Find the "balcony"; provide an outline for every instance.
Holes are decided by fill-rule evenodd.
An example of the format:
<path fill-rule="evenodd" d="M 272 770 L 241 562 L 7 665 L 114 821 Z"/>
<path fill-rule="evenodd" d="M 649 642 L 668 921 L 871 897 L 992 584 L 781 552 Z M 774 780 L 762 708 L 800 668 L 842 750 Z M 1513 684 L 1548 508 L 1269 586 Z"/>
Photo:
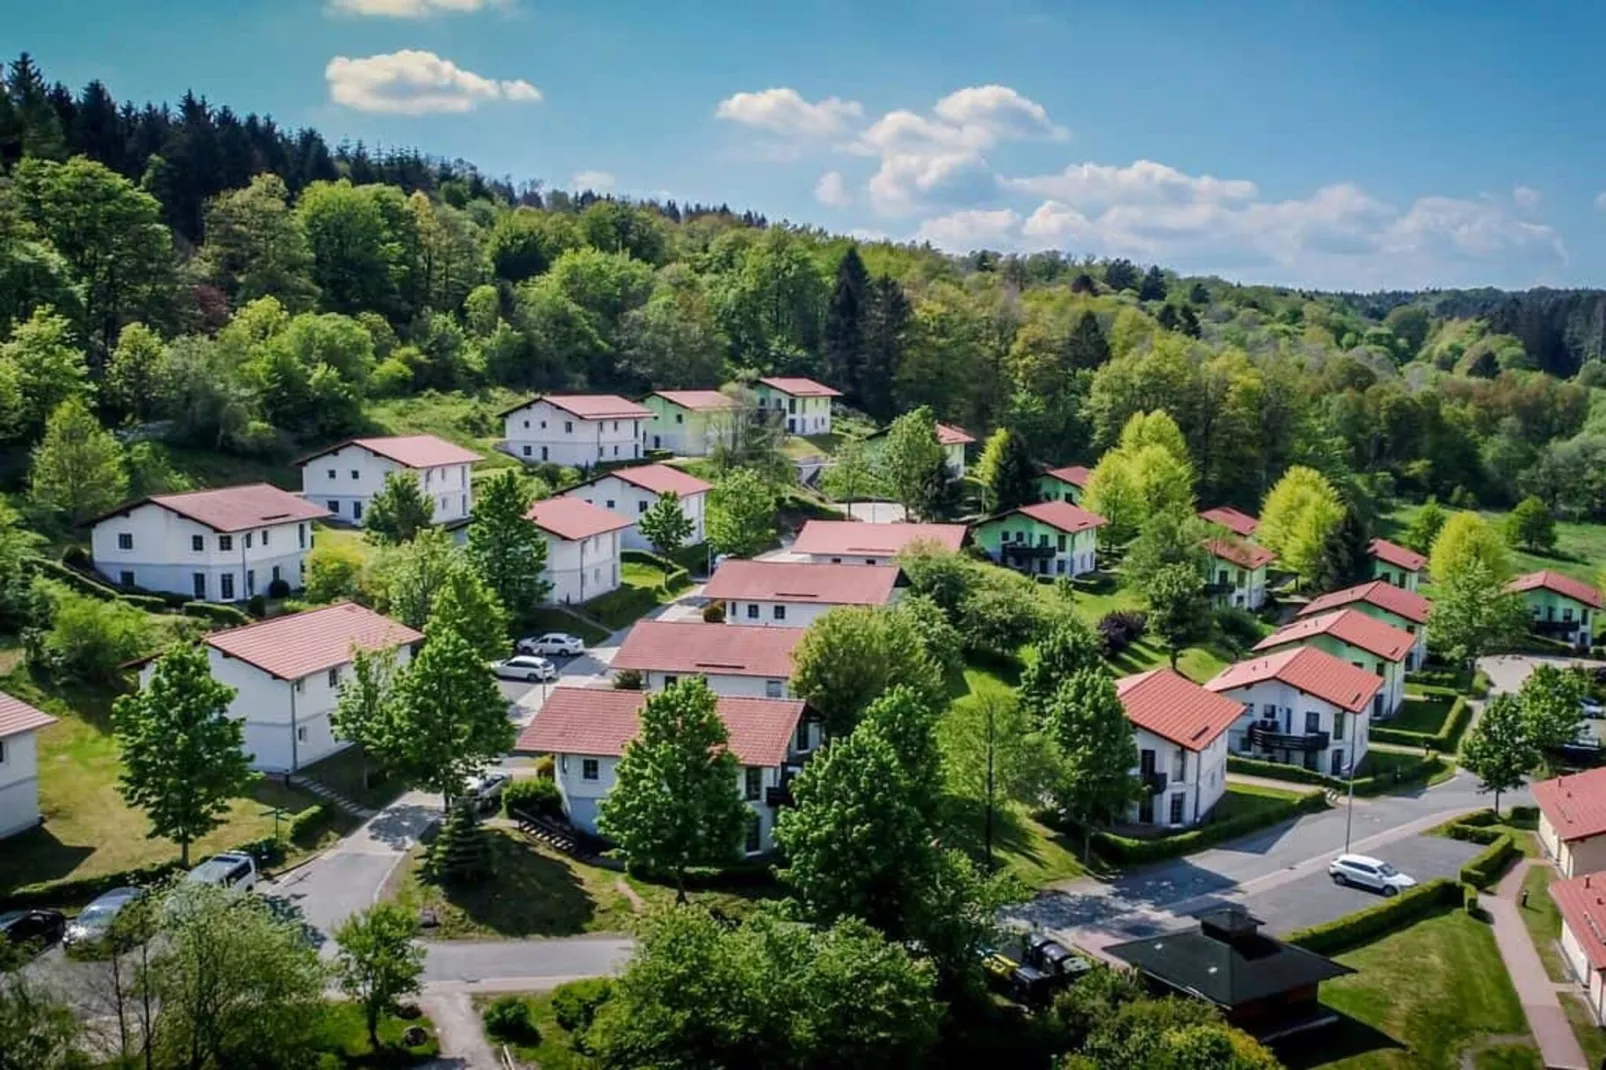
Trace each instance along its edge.
<path fill-rule="evenodd" d="M 1228 597 L 1238 589 L 1234 583 L 1207 582 L 1204 587 L 1204 592 L 1207 597 L 1216 598 Z"/>
<path fill-rule="evenodd" d="M 1140 773 L 1140 778 L 1148 795 L 1158 795 L 1165 791 L 1169 779 L 1165 772 L 1151 770 Z"/>
<path fill-rule="evenodd" d="M 1054 544 L 1037 544 L 1022 542 L 1001 543 L 1001 555 L 1006 558 L 1011 557 L 1027 559 L 1047 558 L 1061 552 Z"/>
<path fill-rule="evenodd" d="M 1543 620 L 1535 619 L 1530 622 L 1533 632 L 1539 636 L 1570 638 L 1582 625 L 1578 620 Z"/>
<path fill-rule="evenodd" d="M 1320 731 L 1298 734 L 1281 732 L 1275 723 L 1258 722 L 1251 725 L 1248 731 L 1248 740 L 1251 746 L 1265 749 L 1299 751 L 1315 751 L 1324 750 L 1329 746 L 1330 736 L 1328 732 Z"/>

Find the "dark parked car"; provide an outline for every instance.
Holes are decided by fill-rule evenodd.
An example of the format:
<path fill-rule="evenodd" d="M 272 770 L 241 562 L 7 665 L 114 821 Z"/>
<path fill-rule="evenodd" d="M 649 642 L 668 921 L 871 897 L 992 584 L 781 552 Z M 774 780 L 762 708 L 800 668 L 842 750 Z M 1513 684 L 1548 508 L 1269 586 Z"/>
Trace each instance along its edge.
<path fill-rule="evenodd" d="M 1023 939 L 1023 962 L 1041 972 L 1058 984 L 1070 984 L 1092 970 L 1092 961 L 1075 953 L 1045 934 L 1033 932 Z"/>
<path fill-rule="evenodd" d="M 0 932 L 11 946 L 34 946 L 40 951 L 62 940 L 66 926 L 66 920 L 63 914 L 55 910 L 35 909 L 8 912 L 0 915 Z"/>

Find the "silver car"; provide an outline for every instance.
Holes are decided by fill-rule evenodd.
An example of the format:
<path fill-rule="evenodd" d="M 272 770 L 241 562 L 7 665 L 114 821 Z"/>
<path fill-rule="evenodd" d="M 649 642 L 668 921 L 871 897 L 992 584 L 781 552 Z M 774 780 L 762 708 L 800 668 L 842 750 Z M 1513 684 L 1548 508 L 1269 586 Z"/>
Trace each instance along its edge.
<path fill-rule="evenodd" d="M 504 660 L 493 662 L 491 666 L 494 674 L 500 678 L 536 682 L 549 681 L 557 678 L 557 671 L 550 661 L 544 658 L 531 655 L 519 655 Z"/>
<path fill-rule="evenodd" d="M 517 653 L 522 654 L 572 657 L 585 653 L 585 643 L 578 637 L 568 633 L 555 632 L 521 639 L 516 644 Z"/>
<path fill-rule="evenodd" d="M 1329 865 L 1329 873 L 1335 884 L 1360 887 L 1379 892 L 1387 898 L 1417 885 L 1414 879 L 1400 872 L 1387 862 L 1368 856 L 1356 854 L 1343 854 Z"/>
<path fill-rule="evenodd" d="M 89 903 L 68 925 L 65 933 L 64 942 L 69 947 L 99 943 L 107 936 L 120 913 L 130 904 L 144 894 L 142 889 L 131 887 L 120 887 L 106 892 Z"/>

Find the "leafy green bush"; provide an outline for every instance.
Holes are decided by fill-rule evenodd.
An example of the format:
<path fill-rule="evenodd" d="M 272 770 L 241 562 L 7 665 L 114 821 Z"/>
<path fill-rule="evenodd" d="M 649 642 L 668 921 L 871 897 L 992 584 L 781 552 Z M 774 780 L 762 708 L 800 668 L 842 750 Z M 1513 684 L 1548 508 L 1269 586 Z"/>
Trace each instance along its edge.
<path fill-rule="evenodd" d="M 701 614 L 704 621 L 710 623 L 724 623 L 726 616 L 726 604 L 722 601 L 710 601 L 703 609 Z"/>
<path fill-rule="evenodd" d="M 1240 607 L 1228 606 L 1217 609 L 1215 615 L 1216 623 L 1224 635 L 1238 646 L 1244 648 L 1251 647 L 1260 641 L 1265 630 L 1258 618 L 1251 612 Z"/>
<path fill-rule="evenodd" d="M 1386 725 L 1372 725 L 1368 737 L 1375 742 L 1430 749 L 1443 753 L 1455 752 L 1470 720 L 1472 709 L 1464 697 L 1457 696 L 1438 733 L 1430 733 L 1391 728 Z"/>
<path fill-rule="evenodd" d="M 1107 832 L 1095 832 L 1092 837 L 1093 846 L 1106 858 L 1124 864 L 1143 863 L 1189 853 L 1304 814 L 1326 809 L 1328 804 L 1322 792 L 1311 792 L 1295 800 L 1288 801 L 1280 806 L 1222 821 L 1208 823 L 1186 832 L 1149 839 L 1126 837 Z"/>
<path fill-rule="evenodd" d="M 539 1044 L 541 1038 L 529 1006 L 523 997 L 509 994 L 499 996 L 484 1009 L 482 1016 L 487 1032 L 492 1038 L 509 1043 L 532 1046 Z"/>
<path fill-rule="evenodd" d="M 1440 878 L 1425 883 L 1376 905 L 1323 924 L 1296 931 L 1286 938 L 1286 942 L 1320 954 L 1333 955 L 1358 946 L 1429 915 L 1464 906 L 1465 902 L 1461 883 Z"/>
<path fill-rule="evenodd" d="M 504 812 L 510 815 L 520 810 L 551 817 L 560 817 L 562 813 L 562 796 L 554 779 L 539 777 L 515 779 L 505 789 L 503 795 Z"/>
<path fill-rule="evenodd" d="M 606 978 L 593 978 L 563 984 L 554 989 L 551 1004 L 556 1021 L 564 1029 L 574 1034 L 582 1033 L 591 1025 L 597 1012 L 613 996 L 613 982 Z"/>
<path fill-rule="evenodd" d="M 1355 779 L 1353 789 L 1357 797 L 1379 794 L 1399 785 L 1417 783 L 1428 780 L 1446 768 L 1444 761 L 1436 756 L 1425 758 L 1410 758 L 1402 768 L 1376 772 L 1369 770 L 1372 754 L 1361 762 L 1364 775 Z M 1239 755 L 1228 755 L 1227 762 L 1228 771 L 1295 782 L 1319 785 L 1341 793 L 1350 791 L 1349 781 L 1294 765 L 1262 760 Z"/>
<path fill-rule="evenodd" d="M 1463 885 L 1463 891 L 1464 895 L 1463 904 L 1466 913 L 1475 917 L 1482 917 L 1482 912 L 1479 906 L 1479 900 L 1478 889 L 1470 885 Z"/>
<path fill-rule="evenodd" d="M 1521 852 L 1512 836 L 1501 832 L 1485 850 L 1463 865 L 1459 873 L 1460 881 L 1478 888 L 1486 888 L 1494 883 L 1511 863 Z"/>
<path fill-rule="evenodd" d="M 281 577 L 270 582 L 268 588 L 268 597 L 277 600 L 285 599 L 290 593 L 291 589 L 289 583 Z"/>
<path fill-rule="evenodd" d="M 125 664 L 151 652 L 153 638 L 150 620 L 145 612 L 121 601 L 104 601 L 49 582 L 40 585 L 50 606 L 48 629 L 36 633 L 29 645 L 29 655 L 50 672 L 85 683 L 109 684 L 119 680 Z"/>
<path fill-rule="evenodd" d="M 221 627 L 237 627 L 252 623 L 252 618 L 244 612 L 233 606 L 215 603 L 192 601 L 182 604 L 182 614 L 208 621 Z"/>

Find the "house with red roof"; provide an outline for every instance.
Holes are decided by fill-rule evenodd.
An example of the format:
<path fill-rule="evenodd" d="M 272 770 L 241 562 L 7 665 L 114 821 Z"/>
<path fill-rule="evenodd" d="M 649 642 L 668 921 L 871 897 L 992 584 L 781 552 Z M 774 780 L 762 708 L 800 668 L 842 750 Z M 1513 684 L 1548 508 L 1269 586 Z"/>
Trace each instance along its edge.
<path fill-rule="evenodd" d="M 188 596 L 197 600 L 228 602 L 243 601 L 257 594 L 282 594 L 302 587 L 306 552 L 313 544 L 312 522 L 330 515 L 324 507 L 265 482 L 181 493 L 154 495 L 124 504 L 94 520 L 90 537 L 95 570 L 119 586 Z"/>
<path fill-rule="evenodd" d="M 614 787 L 618 762 L 639 730 L 639 713 L 650 697 L 647 692 L 601 688 L 556 687 L 520 735 L 514 750 L 518 753 L 552 755 L 565 813 L 575 827 L 596 836 L 600 802 Z M 762 853 L 773 847 L 772 833 L 779 808 L 790 803 L 789 781 L 801 768 L 804 754 L 795 747 L 804 719 L 804 703 L 799 700 L 720 696 L 716 708 L 729 733 L 729 749 L 739 763 L 736 788 L 754 813 L 744 850 L 750 855 Z"/>
<path fill-rule="evenodd" d="M 291 774 L 350 745 L 333 730 L 330 716 L 337 704 L 341 684 L 350 678 L 355 650 L 392 651 L 395 669 L 409 664 L 422 633 L 354 603 L 338 603 L 209 634 L 204 640 L 213 679 L 235 690 L 228 713 L 244 723 L 245 747 L 255 770 Z M 149 685 L 156 664 L 152 658 L 141 669 L 141 687 Z"/>
<path fill-rule="evenodd" d="M 1406 663 L 1417 642 L 1414 635 L 1352 608 L 1340 608 L 1320 615 L 1300 617 L 1262 640 L 1253 648 L 1255 652 L 1273 652 L 1293 647 L 1312 646 L 1383 678 L 1384 685 L 1373 698 L 1371 717 L 1378 719 L 1394 716 L 1403 700 Z"/>
<path fill-rule="evenodd" d="M 1228 535 L 1206 540 L 1205 547 L 1208 556 L 1206 584 L 1207 591 L 1217 603 L 1257 611 L 1265 603 L 1268 565 L 1277 559 L 1273 552 L 1243 538 Z"/>
<path fill-rule="evenodd" d="M 548 598 L 553 603 L 579 603 L 588 601 L 619 588 L 621 533 L 634 524 L 630 517 L 576 497 L 560 496 L 535 502 L 525 516 L 542 532 L 547 544 L 547 562 L 543 576 L 552 586 Z"/>
<path fill-rule="evenodd" d="M 844 605 L 883 607 L 897 602 L 907 581 L 896 564 L 860 565 L 732 559 L 719 566 L 704 588 L 705 597 L 725 603 L 725 620 L 728 625 L 804 628 L 829 610 Z"/>
<path fill-rule="evenodd" d="M 1207 523 L 1218 526 L 1240 539 L 1251 539 L 1258 528 L 1258 518 L 1230 506 L 1218 506 L 1198 512 L 1199 518 Z"/>
<path fill-rule="evenodd" d="M 1407 656 L 1405 668 L 1408 672 L 1419 667 L 1426 658 L 1428 623 L 1432 602 L 1420 594 L 1381 580 L 1374 580 L 1322 595 L 1314 599 L 1296 614 L 1299 618 L 1319 616 L 1344 608 L 1355 609 L 1416 637 L 1413 649 Z"/>
<path fill-rule="evenodd" d="M 963 478 L 968 468 L 966 450 L 976 442 L 975 437 L 959 426 L 940 423 L 935 423 L 935 439 L 942 449 L 950 476 L 955 479 Z M 885 442 L 891 425 L 873 432 L 864 441 L 874 456 Z"/>
<path fill-rule="evenodd" d="M 1428 561 L 1427 557 L 1407 548 L 1380 538 L 1374 538 L 1368 546 L 1367 554 L 1372 559 L 1374 577 L 1412 592 L 1417 590 L 1425 572 Z"/>
<path fill-rule="evenodd" d="M 858 521 L 832 521 L 815 519 L 806 521 L 790 550 L 814 563 L 875 565 L 895 563 L 899 554 L 909 547 L 924 544 L 958 552 L 968 532 L 963 524 L 917 523 L 870 523 Z"/>
<path fill-rule="evenodd" d="M 1545 852 L 1556 864 L 1561 874 L 1568 878 L 1606 871 L 1606 767 L 1589 770 L 1534 783 L 1530 789 L 1540 812 L 1538 838 Z"/>
<path fill-rule="evenodd" d="M 433 523 L 445 524 L 468 517 L 472 508 L 471 470 L 483 456 L 430 434 L 349 439 L 296 461 L 302 472 L 302 496 L 327 507 L 332 515 L 360 525 L 372 499 L 393 471 L 413 473 L 425 498 L 433 504 Z"/>
<path fill-rule="evenodd" d="M 799 435 L 822 435 L 831 433 L 832 421 L 831 407 L 833 399 L 842 396 L 841 392 L 806 377 L 771 376 L 761 378 L 754 384 L 753 389 L 760 411 L 774 413 L 782 420 L 787 431 Z"/>
<path fill-rule="evenodd" d="M 57 719 L 8 694 L 0 692 L 0 839 L 31 829 L 40 823 L 41 816 L 38 804 L 38 765 L 37 738 L 39 731 L 55 723 Z"/>
<path fill-rule="evenodd" d="M 728 446 L 733 442 L 740 405 L 736 398 L 717 389 L 656 391 L 643 399 L 642 404 L 654 414 L 646 430 L 649 449 L 666 450 L 678 456 L 708 456 L 721 444 Z"/>
<path fill-rule="evenodd" d="M 977 521 L 971 528 L 972 538 L 995 562 L 1030 575 L 1075 576 L 1096 570 L 1096 533 L 1106 520 L 1064 499 L 1030 504 Z"/>
<path fill-rule="evenodd" d="M 631 628 L 610 665 L 614 673 L 628 671 L 639 673 L 643 690 L 657 691 L 690 677 L 703 677 L 715 693 L 733 697 L 792 698 L 790 679 L 794 670 L 793 654 L 805 631 L 798 628 L 734 628 L 698 621 L 641 620 Z M 804 751 L 812 749 L 805 740 L 796 748 Z"/>
<path fill-rule="evenodd" d="M 1203 686 L 1210 691 L 1243 704 L 1245 712 L 1229 731 L 1229 750 L 1260 759 L 1297 765 L 1329 775 L 1341 776 L 1364 761 L 1368 746 L 1370 714 L 1375 698 L 1385 684 L 1380 676 L 1317 647 L 1307 645 L 1290 647 L 1240 661 L 1226 668 Z"/>
<path fill-rule="evenodd" d="M 1583 995 L 1595 1020 L 1606 1021 L 1606 874 L 1596 872 L 1550 883 L 1548 891 L 1560 914 L 1562 923 L 1559 943 L 1567 966 L 1584 990 Z"/>
<path fill-rule="evenodd" d="M 595 476 L 565 491 L 563 496 L 576 498 L 628 517 L 632 523 L 620 533 L 623 548 L 651 550 L 651 543 L 640 531 L 637 522 L 663 493 L 676 495 L 682 513 L 692 522 L 692 531 L 685 545 L 697 545 L 705 540 L 705 503 L 711 484 L 671 465 L 651 464 L 616 469 Z"/>
<path fill-rule="evenodd" d="M 1529 612 L 1532 630 L 1539 635 L 1563 641 L 1585 650 L 1595 642 L 1594 625 L 1602 608 L 1602 595 L 1600 589 L 1589 583 L 1549 570 L 1543 570 L 1518 577 L 1508 583 L 1506 590 L 1520 594 Z"/>
<path fill-rule="evenodd" d="M 552 463 L 587 469 L 598 464 L 642 459 L 648 428 L 655 416 L 651 409 L 617 395 L 568 395 L 550 394 L 535 397 L 498 414 L 504 421 L 503 450 L 529 464 Z"/>
<path fill-rule="evenodd" d="M 1133 723 L 1137 750 L 1137 770 L 1145 791 L 1129 808 L 1128 822 L 1177 828 L 1195 825 L 1207 815 L 1225 792 L 1229 729 L 1246 713 L 1243 703 L 1211 691 L 1166 667 L 1117 679 L 1116 690 L 1128 718 Z"/>
<path fill-rule="evenodd" d="M 1082 464 L 1045 469 L 1038 477 L 1036 483 L 1038 498 L 1043 502 L 1064 501 L 1080 506 L 1092 470 Z"/>

